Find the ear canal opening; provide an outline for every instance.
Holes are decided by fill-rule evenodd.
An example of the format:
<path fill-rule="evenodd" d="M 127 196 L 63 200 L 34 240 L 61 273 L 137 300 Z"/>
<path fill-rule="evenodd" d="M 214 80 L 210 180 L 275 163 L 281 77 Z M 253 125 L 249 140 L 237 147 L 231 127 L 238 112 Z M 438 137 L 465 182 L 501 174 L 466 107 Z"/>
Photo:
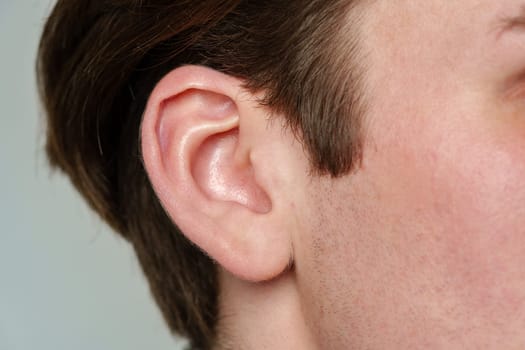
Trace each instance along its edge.
<path fill-rule="evenodd" d="M 265 214 L 271 211 L 272 204 L 270 198 L 258 184 L 252 167 L 249 161 L 241 163 L 235 159 L 235 154 L 238 147 L 238 129 L 234 129 L 226 132 L 218 133 L 207 138 L 198 149 L 191 169 L 193 178 L 202 191 L 209 199 L 230 202 L 247 207 L 250 210 L 259 214 Z"/>

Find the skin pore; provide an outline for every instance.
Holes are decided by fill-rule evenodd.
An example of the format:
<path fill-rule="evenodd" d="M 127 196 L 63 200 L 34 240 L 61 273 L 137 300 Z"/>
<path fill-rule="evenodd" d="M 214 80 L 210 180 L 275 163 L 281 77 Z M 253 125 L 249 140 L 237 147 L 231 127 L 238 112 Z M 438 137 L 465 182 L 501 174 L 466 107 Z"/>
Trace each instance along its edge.
<path fill-rule="evenodd" d="M 221 271 L 220 328 L 238 349 L 525 349 L 525 151 L 525 30 L 519 25 L 506 25 L 508 18 L 522 13 L 523 4 L 518 0 L 468 0 L 457 2 L 430 0 L 422 2 L 378 0 L 370 3 L 363 20 L 363 48 L 367 55 L 366 93 L 368 97 L 363 164 L 355 172 L 340 178 L 309 178 L 307 161 L 300 146 L 293 144 L 289 149 L 300 159 L 289 169 L 297 185 L 287 193 L 292 203 L 294 268 L 268 282 L 256 284 L 241 281 Z M 291 135 L 283 132 L 282 137 L 293 139 Z"/>

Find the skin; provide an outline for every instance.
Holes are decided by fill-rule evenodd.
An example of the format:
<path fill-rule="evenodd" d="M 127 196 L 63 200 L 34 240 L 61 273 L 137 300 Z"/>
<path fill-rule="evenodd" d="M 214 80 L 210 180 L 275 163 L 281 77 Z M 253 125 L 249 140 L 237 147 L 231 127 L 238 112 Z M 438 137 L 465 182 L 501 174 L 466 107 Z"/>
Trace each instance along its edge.
<path fill-rule="evenodd" d="M 299 141 L 279 122 L 271 122 L 256 96 L 249 96 L 236 79 L 202 67 L 181 67 L 169 74 L 157 85 L 148 103 L 141 128 L 144 163 L 161 203 L 186 236 L 218 263 L 220 284 L 217 349 L 299 349 L 303 350 L 394 349 L 525 349 L 525 119 L 525 20 L 508 20 L 525 12 L 521 0 L 397 1 L 367 1 L 360 25 L 361 48 L 366 66 L 364 93 L 368 107 L 364 117 L 363 163 L 350 174 L 337 178 L 311 176 L 308 159 Z"/>
<path fill-rule="evenodd" d="M 521 75 L 525 67 L 525 31 L 518 27 L 503 26 L 503 17 L 519 15 L 522 4 L 518 1 L 469 0 L 458 2 L 429 1 L 422 2 L 404 1 L 378 1 L 370 5 L 363 30 L 365 50 L 368 54 L 367 94 L 369 98 L 363 166 L 355 172 L 339 179 L 317 178 L 305 190 L 299 222 L 303 222 L 300 237 L 295 238 L 296 283 L 304 317 L 317 349 L 525 349 L 525 153 L 525 80 Z"/>
<path fill-rule="evenodd" d="M 299 162 L 294 174 L 297 186 L 289 195 L 293 200 L 296 228 L 293 234 L 295 268 L 275 280 L 256 286 L 230 278 L 223 270 L 221 305 L 222 315 L 237 315 L 222 321 L 222 328 L 242 349 L 524 349 L 525 345 L 525 80 L 525 29 L 504 25 L 504 18 L 520 14 L 522 4 L 517 0 L 405 1 L 376 1 L 370 4 L 363 19 L 363 48 L 367 55 L 366 92 L 368 103 L 363 163 L 359 169 L 341 178 L 305 178 L 306 161 Z"/>

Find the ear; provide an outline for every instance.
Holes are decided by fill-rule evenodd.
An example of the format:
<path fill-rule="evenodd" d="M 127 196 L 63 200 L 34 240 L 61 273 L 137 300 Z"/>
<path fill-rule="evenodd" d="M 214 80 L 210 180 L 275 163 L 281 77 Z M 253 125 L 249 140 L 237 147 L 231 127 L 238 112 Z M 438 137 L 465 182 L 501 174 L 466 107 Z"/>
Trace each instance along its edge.
<path fill-rule="evenodd" d="M 283 272 L 289 265 L 293 255 L 292 242 L 293 221 L 285 203 L 286 195 L 281 192 L 291 175 L 285 166 L 292 166 L 281 149 L 283 130 L 273 131 L 268 122 L 268 113 L 257 101 L 255 97 L 244 89 L 240 80 L 207 68 L 196 66 L 184 66 L 171 71 L 157 84 L 148 101 L 141 128 L 142 152 L 147 173 L 159 199 L 168 214 L 186 236 L 226 270 L 243 279 L 251 281 L 262 281 L 274 278 Z"/>

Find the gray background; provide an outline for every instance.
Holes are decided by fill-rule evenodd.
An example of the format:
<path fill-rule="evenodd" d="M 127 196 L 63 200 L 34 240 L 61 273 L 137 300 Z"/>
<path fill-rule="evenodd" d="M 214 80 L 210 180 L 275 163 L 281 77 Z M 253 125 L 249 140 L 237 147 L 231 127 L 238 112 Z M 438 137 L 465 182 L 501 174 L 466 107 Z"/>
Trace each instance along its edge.
<path fill-rule="evenodd" d="M 42 119 L 35 90 L 34 61 L 38 38 L 46 15 L 51 9 L 53 0 L 0 0 L 0 111 L 1 115 L 0 138 L 0 350 L 107 350 L 182 349 L 181 343 L 171 336 L 152 300 L 145 281 L 134 255 L 127 243 L 111 232 L 83 203 L 64 177 L 59 174 L 51 174 L 42 151 L 43 135 Z"/>

